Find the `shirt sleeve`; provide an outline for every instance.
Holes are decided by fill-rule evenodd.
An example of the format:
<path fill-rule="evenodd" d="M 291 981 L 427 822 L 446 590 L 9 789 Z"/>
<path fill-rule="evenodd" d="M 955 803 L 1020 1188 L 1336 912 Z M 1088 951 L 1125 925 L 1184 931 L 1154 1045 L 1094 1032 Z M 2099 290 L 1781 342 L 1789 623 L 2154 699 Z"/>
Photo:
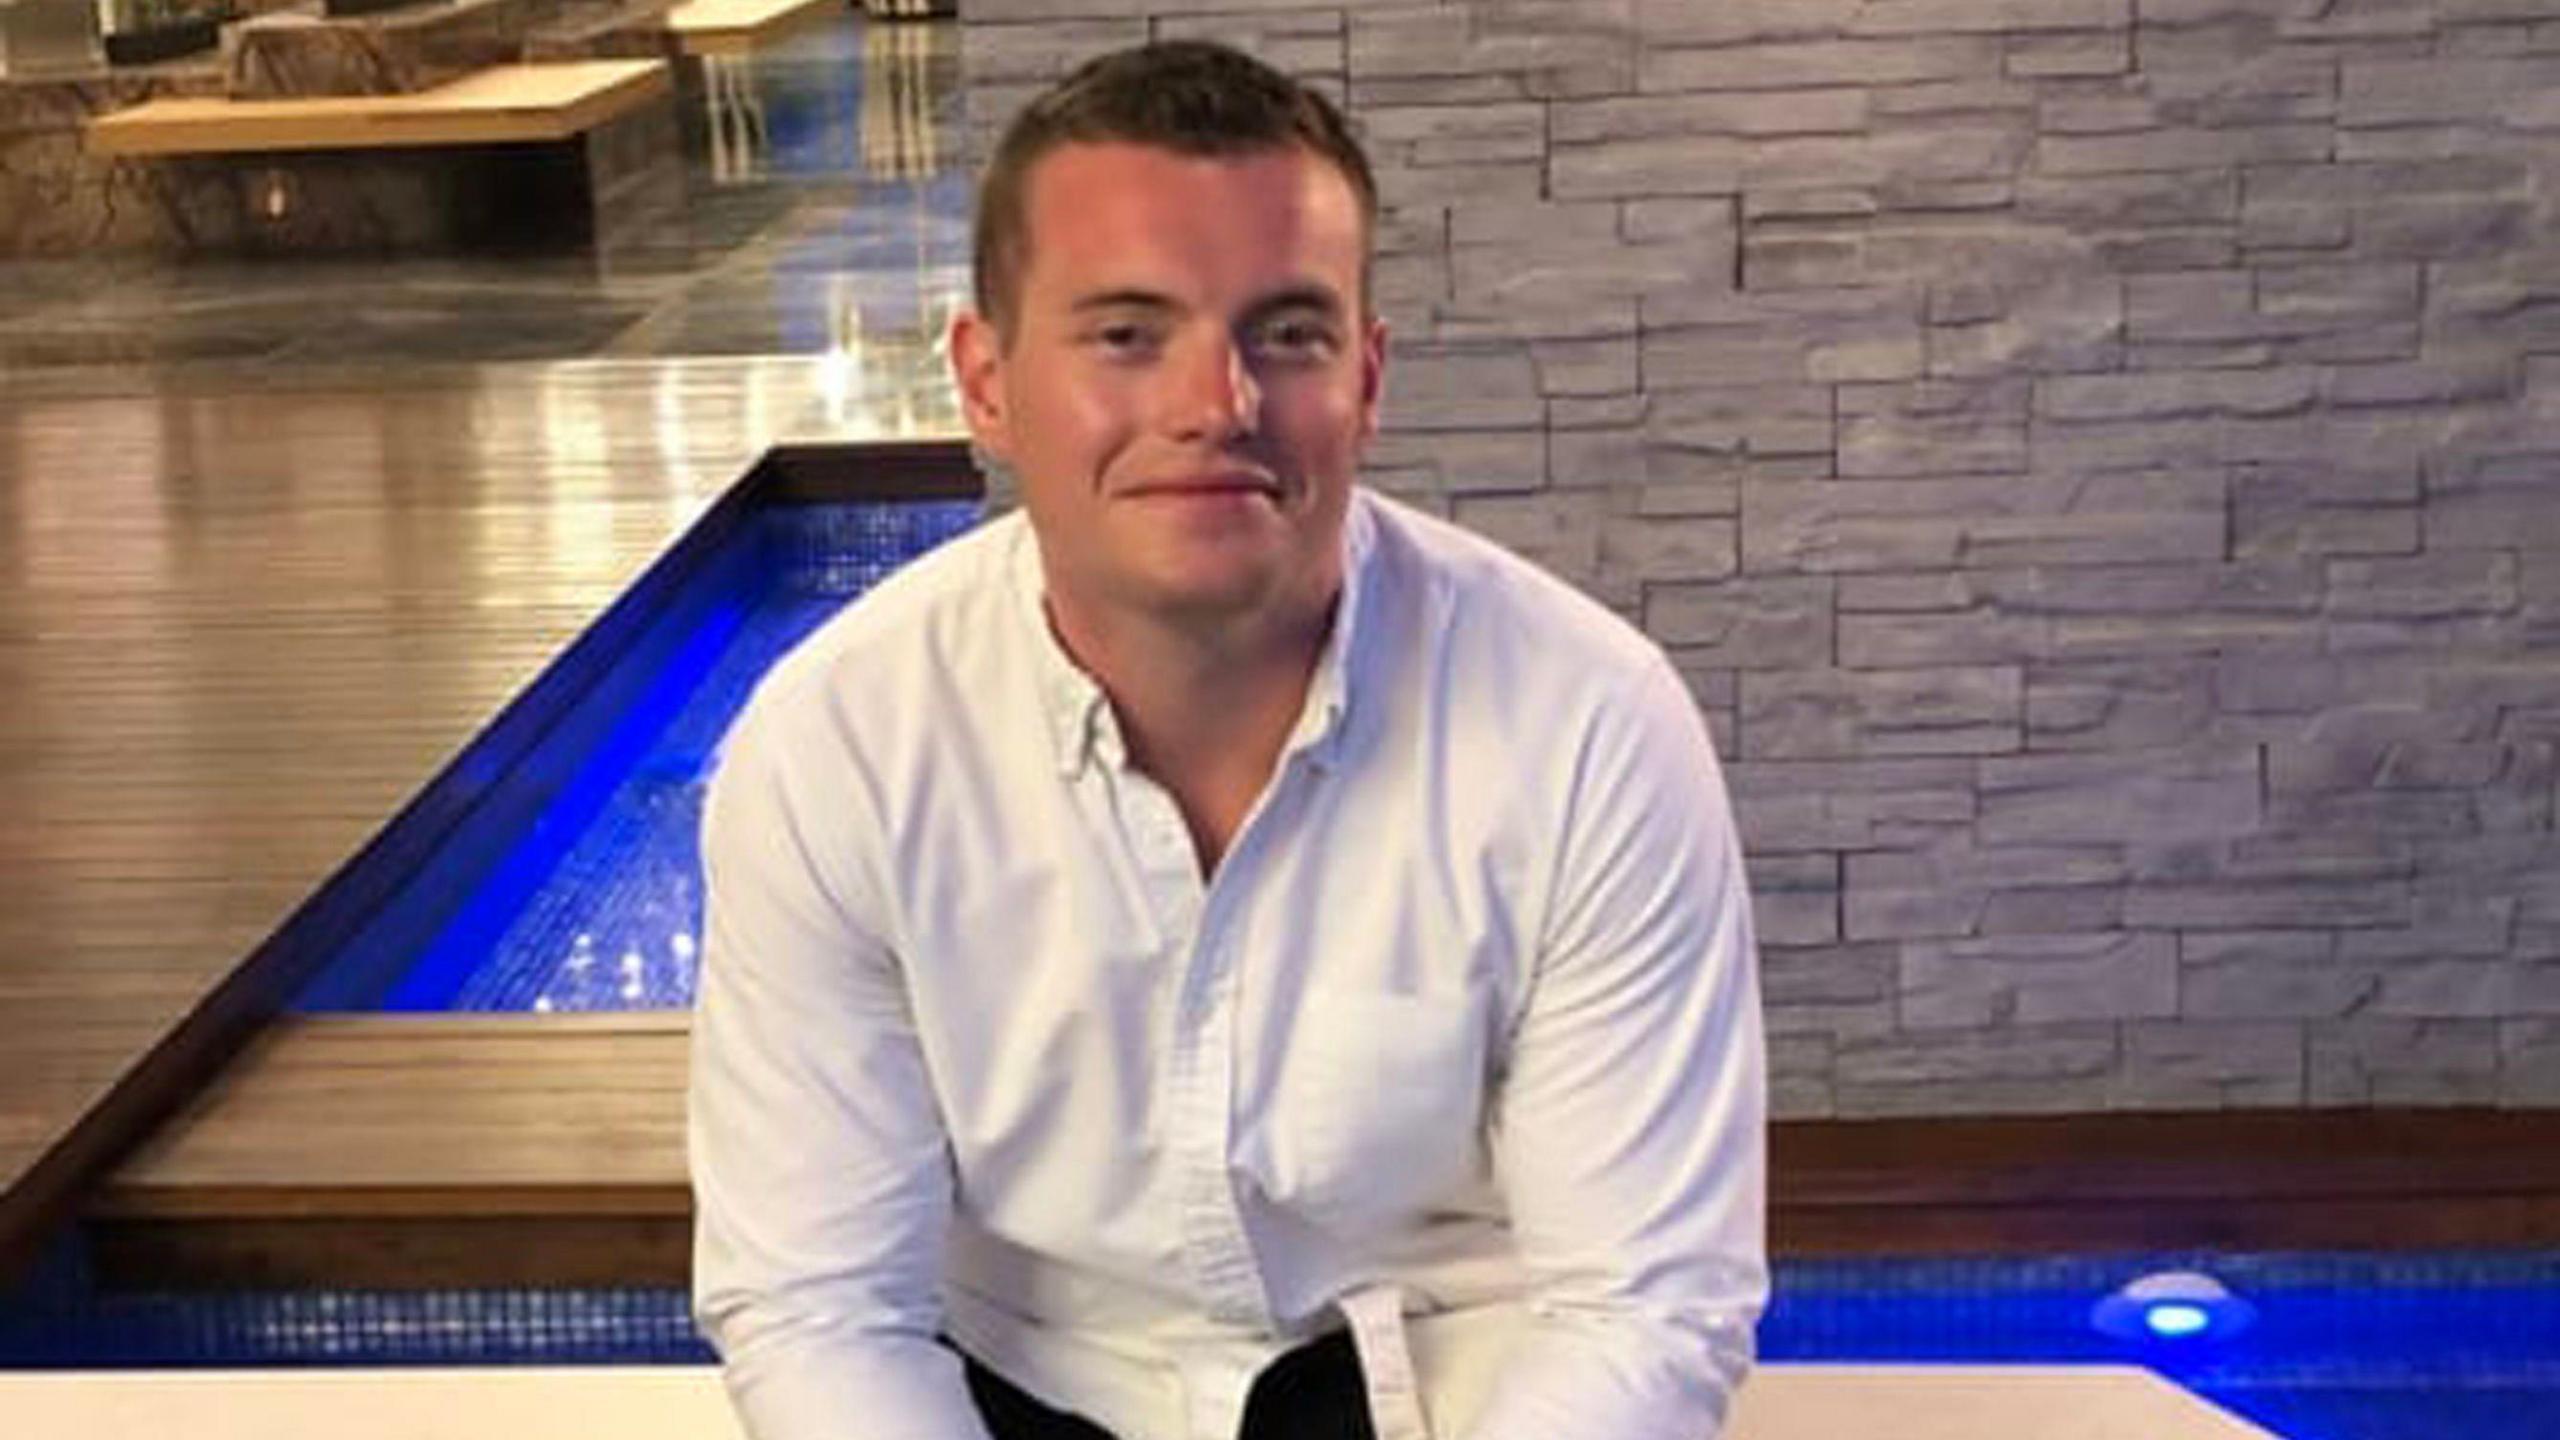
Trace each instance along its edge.
<path fill-rule="evenodd" d="M 1658 660 L 1594 722 L 1578 761 L 1566 841 L 1536 971 L 1515 1033 L 1492 1128 L 1493 1157 L 1522 1260 L 1531 1275 L 1530 1320 L 1467 1440 L 1549 1440 L 1558 1435 L 1610 1436 L 1612 1440 L 1712 1440 L 1753 1358 L 1755 1324 L 1766 1299 L 1764 1062 L 1750 903 L 1727 794 L 1699 713 L 1667 664 Z"/>
<path fill-rule="evenodd" d="M 706 805 L 703 841 L 707 923 L 687 1101 L 689 1153 L 696 1203 L 694 1314 L 724 1362 L 724 1379 L 749 1436 L 762 1440 L 987 1440 L 956 1355 L 941 1343 L 940 1257 L 954 1189 L 949 1151 L 894 955 L 880 937 L 879 910 L 859 862 L 868 805 L 841 746 L 786 744 L 751 713 L 733 734 Z"/>

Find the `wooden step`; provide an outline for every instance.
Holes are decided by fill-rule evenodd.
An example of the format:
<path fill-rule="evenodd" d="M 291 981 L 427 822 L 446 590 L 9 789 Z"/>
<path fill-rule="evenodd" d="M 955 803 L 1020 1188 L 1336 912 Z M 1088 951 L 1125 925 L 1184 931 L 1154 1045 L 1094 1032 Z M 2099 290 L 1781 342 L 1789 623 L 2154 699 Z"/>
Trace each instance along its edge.
<path fill-rule="evenodd" d="M 379 1285 L 682 1283 L 690 1217 L 683 1134 L 689 1014 L 664 1012 L 585 1016 L 409 1015 L 298 1017 L 278 1023 L 103 1187 L 89 1212 L 103 1274 L 164 1284 Z M 2096 1250 L 2429 1248 L 2560 1244 L 2560 1113 L 2441 1110 L 2136 1114 L 1782 1123 L 1772 1133 L 1771 1242 L 1781 1254 L 2060 1253 Z"/>

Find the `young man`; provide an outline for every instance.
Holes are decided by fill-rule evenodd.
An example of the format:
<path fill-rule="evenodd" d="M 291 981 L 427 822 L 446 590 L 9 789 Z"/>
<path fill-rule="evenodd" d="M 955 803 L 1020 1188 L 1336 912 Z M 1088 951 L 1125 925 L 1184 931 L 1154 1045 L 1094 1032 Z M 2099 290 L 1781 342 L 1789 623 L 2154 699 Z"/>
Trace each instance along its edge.
<path fill-rule="evenodd" d="M 954 327 L 953 363 L 977 444 L 1018 476 L 1023 510 L 919 561 L 849 608 L 768 679 L 730 740 L 705 821 L 709 921 L 693 1087 L 697 1310 L 757 1439 L 1554 1440 L 1710 1440 L 1745 1369 L 1764 1288 L 1762 1059 L 1748 902 L 1725 794 L 1698 715 L 1660 652 L 1600 607 L 1476 538 L 1354 487 L 1386 364 L 1367 281 L 1376 198 L 1366 161 L 1326 101 L 1219 46 L 1172 43 L 1104 57 L 1028 107 L 1003 139 L 980 194 L 976 311 Z"/>

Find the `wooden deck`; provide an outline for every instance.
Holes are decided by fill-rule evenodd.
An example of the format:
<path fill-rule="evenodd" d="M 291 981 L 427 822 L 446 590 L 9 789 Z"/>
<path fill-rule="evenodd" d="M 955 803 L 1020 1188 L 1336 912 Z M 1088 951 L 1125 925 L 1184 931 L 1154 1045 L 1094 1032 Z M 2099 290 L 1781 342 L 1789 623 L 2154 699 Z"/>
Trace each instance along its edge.
<path fill-rule="evenodd" d="M 0 1269 L 46 1232 L 76 1192 L 251 1035 L 282 998 L 245 958 L 772 440 L 823 429 L 816 359 L 404 367 L 399 377 L 307 375 L 273 388 L 135 375 L 131 387 L 76 385 L 0 397 L 0 801 Z"/>
<path fill-rule="evenodd" d="M 109 1284 L 280 1287 L 685 1283 L 691 1221 L 682 1142 L 687 1015 L 610 1016 L 350 1016 L 289 1019 L 270 1031 L 100 1189 L 90 1209 L 99 1271 Z M 2423 1248 L 2560 1244 L 2560 1115 L 2453 1111 L 2132 1115 L 1780 1124 L 1773 1139 L 1772 1243 L 1786 1255 Z"/>

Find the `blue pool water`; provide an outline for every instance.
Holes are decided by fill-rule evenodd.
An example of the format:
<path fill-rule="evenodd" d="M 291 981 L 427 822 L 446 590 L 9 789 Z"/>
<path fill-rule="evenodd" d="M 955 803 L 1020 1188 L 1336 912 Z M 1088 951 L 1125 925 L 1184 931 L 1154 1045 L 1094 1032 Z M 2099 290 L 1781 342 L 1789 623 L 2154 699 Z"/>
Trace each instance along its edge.
<path fill-rule="evenodd" d="M 685 1008 L 693 1001 L 702 908 L 697 835 L 704 792 L 719 741 L 764 672 L 817 626 L 900 565 L 973 526 L 983 512 L 975 500 L 788 506 L 761 511 L 749 520 L 752 587 L 713 606 L 602 745 L 581 760 L 567 786 L 453 913 L 425 937 L 378 1009 L 561 1012 Z"/>
<path fill-rule="evenodd" d="M 2091 1257 L 2026 1260 L 1781 1261 L 1760 1347 L 1769 1361 L 2131 1363 L 2150 1367 L 2288 1440 L 2552 1440 L 2560 1435 L 2560 1255 L 2421 1254 Z M 148 1366 L 367 1364 L 685 1363 L 709 1360 L 675 1289 L 99 1296 L 88 1289 L 77 1252 L 64 1252 L 15 1297 L 0 1296 L 0 1366 Z M 2135 1344 L 2103 1338 L 2086 1323 L 2094 1301 L 2138 1273 L 2170 1267 L 2206 1267 L 2259 1309 L 2258 1325 L 2225 1341 L 2188 1345 Z"/>

